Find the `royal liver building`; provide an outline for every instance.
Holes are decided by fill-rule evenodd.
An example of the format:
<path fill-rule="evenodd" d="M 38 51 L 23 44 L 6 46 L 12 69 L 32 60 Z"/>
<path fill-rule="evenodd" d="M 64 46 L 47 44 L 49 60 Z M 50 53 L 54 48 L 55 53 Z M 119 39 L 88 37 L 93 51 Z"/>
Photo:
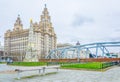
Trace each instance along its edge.
<path fill-rule="evenodd" d="M 6 54 L 7 52 L 6 56 L 11 57 L 15 60 L 18 61 L 29 60 L 30 58 L 34 58 L 33 60 L 33 62 L 35 58 L 39 59 L 44 58 L 46 57 L 51 49 L 55 49 L 56 47 L 56 35 L 54 31 L 54 29 L 51 22 L 51 17 L 49 15 L 48 9 L 46 7 L 45 5 L 45 7 L 40 18 L 40 20 L 37 24 L 37 22 L 34 23 L 31 19 L 29 29 L 23 29 L 23 25 L 21 21 L 19 14 L 16 21 L 17 22 L 15 22 L 13 30 L 7 30 L 4 36 L 5 40 L 4 44 L 5 50 Z M 30 61 L 32 61 L 31 59 Z"/>

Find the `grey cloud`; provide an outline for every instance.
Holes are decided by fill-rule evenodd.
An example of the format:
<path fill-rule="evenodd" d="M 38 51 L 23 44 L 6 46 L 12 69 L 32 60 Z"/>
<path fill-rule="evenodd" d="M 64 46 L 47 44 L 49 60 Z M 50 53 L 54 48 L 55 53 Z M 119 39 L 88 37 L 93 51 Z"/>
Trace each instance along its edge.
<path fill-rule="evenodd" d="M 90 17 L 88 17 L 80 15 L 75 15 L 74 19 L 73 20 L 72 26 L 79 26 L 83 25 L 87 23 L 93 23 L 95 21 Z"/>
<path fill-rule="evenodd" d="M 120 41 L 120 37 L 110 37 L 106 40 L 111 41 L 118 41 L 116 42 Z"/>
<path fill-rule="evenodd" d="M 113 30 L 116 32 L 120 32 L 120 31 L 119 27 L 118 29 Z"/>

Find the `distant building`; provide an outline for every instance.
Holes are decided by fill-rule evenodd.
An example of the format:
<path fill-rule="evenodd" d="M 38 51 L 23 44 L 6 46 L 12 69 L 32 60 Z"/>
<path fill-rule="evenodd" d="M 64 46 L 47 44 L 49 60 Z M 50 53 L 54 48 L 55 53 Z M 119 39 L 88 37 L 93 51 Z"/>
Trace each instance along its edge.
<path fill-rule="evenodd" d="M 76 45 L 80 45 L 79 41 L 77 41 Z"/>
<path fill-rule="evenodd" d="M 1 41 L 0 43 L 0 58 L 4 56 L 4 50 L 1 44 Z"/>
<path fill-rule="evenodd" d="M 61 44 L 63 43 L 59 43 L 58 45 L 57 43 L 57 48 L 60 48 L 73 46 L 72 44 L 66 43 Z"/>
<path fill-rule="evenodd" d="M 118 55 L 118 58 L 120 58 L 120 52 L 116 55 Z"/>
<path fill-rule="evenodd" d="M 46 5 L 43 11 L 39 22 L 37 23 L 38 22 L 34 22 L 36 23 L 30 22 L 30 25 L 32 25 L 34 36 L 34 50 L 39 60 L 39 58 L 44 58 L 45 58 L 45 57 L 51 49 L 55 49 L 56 47 L 56 35 L 54 31 L 54 29 L 51 22 L 51 17 L 49 15 L 48 8 L 47 10 Z M 30 35 L 29 31 L 31 30 L 27 29 L 23 29 L 23 25 L 21 19 L 20 20 L 20 15 L 18 15 L 17 19 L 14 25 L 14 27 L 12 31 L 11 30 L 7 30 L 5 34 L 4 35 L 4 43 L 5 51 L 7 54 L 7 56 L 15 58 L 13 59 L 15 60 L 22 61 L 24 58 L 25 57 L 27 48 L 29 41 L 33 40 L 31 39 L 29 39 L 29 33 Z M 31 51 L 32 53 L 32 50 Z"/>

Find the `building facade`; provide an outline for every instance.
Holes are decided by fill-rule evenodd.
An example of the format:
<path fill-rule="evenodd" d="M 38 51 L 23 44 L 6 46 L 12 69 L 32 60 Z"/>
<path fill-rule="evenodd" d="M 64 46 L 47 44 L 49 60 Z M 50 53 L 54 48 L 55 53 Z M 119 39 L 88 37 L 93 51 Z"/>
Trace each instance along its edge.
<path fill-rule="evenodd" d="M 23 25 L 19 15 L 18 16 L 16 22 L 15 22 L 13 30 L 7 30 L 5 34 L 4 35 L 4 43 L 5 51 L 7 54 L 7 56 L 12 57 L 15 59 L 13 60 L 23 61 L 24 58 L 26 54 L 26 51 L 29 45 L 28 43 L 30 43 L 29 41 L 35 40 L 33 41 L 34 43 L 34 51 L 39 59 L 41 58 L 45 58 L 46 55 L 48 55 L 49 51 L 56 48 L 56 39 L 57 39 L 56 35 L 54 31 L 54 28 L 52 27 L 51 18 L 49 15 L 48 8 L 47 10 L 46 5 L 43 11 L 39 22 L 37 23 L 38 22 L 33 23 L 31 20 L 30 24 L 30 28 L 28 29 L 23 29 Z M 33 35 L 34 39 L 30 39 L 30 30 L 32 24 L 33 31 Z M 32 49 L 31 52 L 33 52 Z"/>
<path fill-rule="evenodd" d="M 57 48 L 61 48 L 73 46 L 72 44 L 66 43 L 58 43 L 57 46 Z"/>
<path fill-rule="evenodd" d="M 1 41 L 0 43 L 0 60 L 3 56 L 4 58 L 4 49 L 2 45 L 1 46 Z"/>

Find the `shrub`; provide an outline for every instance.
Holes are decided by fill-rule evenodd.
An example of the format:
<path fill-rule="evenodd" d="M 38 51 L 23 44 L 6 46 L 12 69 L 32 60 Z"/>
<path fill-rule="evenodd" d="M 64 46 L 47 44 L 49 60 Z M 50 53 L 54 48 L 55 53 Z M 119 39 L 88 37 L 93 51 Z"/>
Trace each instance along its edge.
<path fill-rule="evenodd" d="M 47 65 L 47 63 L 45 62 L 14 62 L 11 64 L 10 65 L 23 66 L 40 66 Z"/>
<path fill-rule="evenodd" d="M 101 69 L 102 67 L 102 63 L 98 62 L 91 62 L 89 63 L 83 63 L 71 64 L 61 65 L 62 68 L 80 68 L 93 69 Z"/>

